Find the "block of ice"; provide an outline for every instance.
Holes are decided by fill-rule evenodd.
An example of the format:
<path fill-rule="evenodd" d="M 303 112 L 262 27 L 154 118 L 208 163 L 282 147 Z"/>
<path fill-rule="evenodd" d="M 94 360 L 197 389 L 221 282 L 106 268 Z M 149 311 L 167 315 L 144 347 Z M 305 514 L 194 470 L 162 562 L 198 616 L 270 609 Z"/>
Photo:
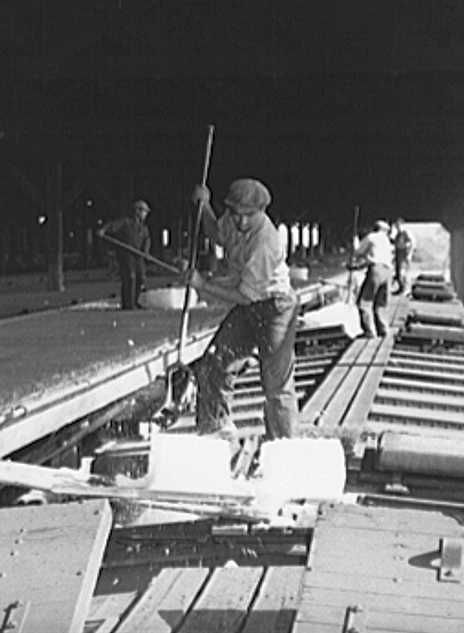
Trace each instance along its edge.
<path fill-rule="evenodd" d="M 261 452 L 261 461 L 262 479 L 255 484 L 255 491 L 258 499 L 269 506 L 275 505 L 293 499 L 320 500 L 336 500 L 342 497 L 346 479 L 345 458 L 343 448 L 339 439 L 333 438 L 296 438 L 275 440 L 263 444 Z"/>

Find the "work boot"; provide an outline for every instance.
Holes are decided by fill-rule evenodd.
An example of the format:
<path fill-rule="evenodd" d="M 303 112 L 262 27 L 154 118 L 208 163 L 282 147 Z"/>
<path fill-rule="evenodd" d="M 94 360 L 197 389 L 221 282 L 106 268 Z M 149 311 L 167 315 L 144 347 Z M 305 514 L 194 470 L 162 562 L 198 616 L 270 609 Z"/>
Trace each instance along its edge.
<path fill-rule="evenodd" d="M 213 438 L 227 440 L 229 444 L 232 459 L 241 449 L 241 445 L 237 428 L 232 421 L 229 421 L 219 429 L 207 435 Z"/>

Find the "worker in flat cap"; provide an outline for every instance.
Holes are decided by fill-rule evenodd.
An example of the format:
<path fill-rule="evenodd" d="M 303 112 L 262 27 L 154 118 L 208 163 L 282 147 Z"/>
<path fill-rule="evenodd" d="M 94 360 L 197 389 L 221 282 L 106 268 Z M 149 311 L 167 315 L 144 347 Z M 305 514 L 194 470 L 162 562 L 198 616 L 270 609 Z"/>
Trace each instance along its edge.
<path fill-rule="evenodd" d="M 206 279 L 195 270 L 190 276 L 191 285 L 201 294 L 205 293 L 232 305 L 202 357 L 193 365 L 198 385 L 197 426 L 199 434 L 213 434 L 233 441 L 238 431 L 230 418 L 234 379 L 257 350 L 265 402 L 264 406 L 266 439 L 295 436 L 297 429 L 298 410 L 294 384 L 294 343 L 298 307 L 296 293 L 291 289 L 285 249 L 278 231 L 266 211 L 271 202 L 271 193 L 263 183 L 254 179 L 247 178 L 233 181 L 224 200 L 225 211 L 219 219 L 211 203 L 209 188 L 198 185 L 193 192 L 193 202 L 203 202 L 203 228 L 207 236 L 225 249 L 229 271 L 227 280 Z"/>
<path fill-rule="evenodd" d="M 385 220 L 377 220 L 374 224 L 373 229 L 360 242 L 354 253 L 355 257 L 364 260 L 367 265 L 366 275 L 361 287 L 357 302 L 363 336 L 370 338 L 378 336 L 385 337 L 388 333 L 388 323 L 384 313 L 388 303 L 391 279 L 393 268 L 393 247 L 389 237 L 390 227 Z"/>
<path fill-rule="evenodd" d="M 112 221 L 104 225 L 99 232 L 100 236 L 107 234 L 132 247 L 149 255 L 151 245 L 150 233 L 146 223 L 147 216 L 150 212 L 150 207 L 145 200 L 136 200 L 132 205 L 132 214 Z M 145 289 L 146 281 L 146 266 L 143 257 L 136 255 L 121 247 L 115 246 L 121 282 L 121 310 L 132 310 L 140 307 L 138 302 L 140 293 Z"/>

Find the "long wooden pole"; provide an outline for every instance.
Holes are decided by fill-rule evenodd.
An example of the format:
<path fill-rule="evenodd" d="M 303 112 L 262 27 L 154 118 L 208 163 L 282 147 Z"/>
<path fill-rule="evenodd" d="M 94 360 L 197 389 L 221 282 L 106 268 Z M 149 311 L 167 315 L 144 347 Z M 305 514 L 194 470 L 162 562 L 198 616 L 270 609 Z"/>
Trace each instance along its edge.
<path fill-rule="evenodd" d="M 97 234 L 104 240 L 128 251 L 146 260 L 174 273 L 179 274 L 181 271 L 177 268 L 163 261 L 128 244 L 117 239 L 102 233 Z"/>
<path fill-rule="evenodd" d="M 187 335 L 188 326 L 189 310 L 191 295 L 191 286 L 190 281 L 187 281 L 184 298 L 184 302 L 181 317 L 179 333 L 179 343 L 178 360 L 181 365 L 183 362 L 183 356 Z M 198 245 L 200 233 L 203 208 L 203 202 L 199 200 L 194 230 L 191 240 L 188 272 L 191 272 L 195 268 L 198 254 Z M 208 126 L 208 134 L 205 153 L 202 178 L 201 182 L 202 186 L 206 186 L 207 179 L 211 155 L 214 132 L 214 125 Z"/>
<path fill-rule="evenodd" d="M 353 220 L 351 241 L 351 245 L 349 265 L 349 273 L 347 287 L 347 292 L 346 303 L 349 303 L 351 297 L 353 278 L 354 252 L 355 252 L 354 242 L 358 234 L 358 226 L 360 209 L 359 205 L 355 205 L 353 211 Z"/>

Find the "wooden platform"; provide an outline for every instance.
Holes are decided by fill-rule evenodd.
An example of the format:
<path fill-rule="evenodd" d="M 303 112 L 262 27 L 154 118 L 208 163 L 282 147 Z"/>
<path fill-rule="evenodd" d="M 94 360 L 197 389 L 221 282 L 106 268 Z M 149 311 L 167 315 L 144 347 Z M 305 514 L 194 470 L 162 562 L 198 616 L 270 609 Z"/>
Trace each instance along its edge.
<path fill-rule="evenodd" d="M 111 513 L 108 501 L 87 501 L 89 502 L 0 509 L 0 631 L 7 633 L 81 633 L 95 587 L 111 523 Z"/>
<path fill-rule="evenodd" d="M 463 305 L 457 301 L 437 304 L 433 302 L 414 302 L 405 297 L 394 297 L 390 305 L 391 334 L 382 339 L 357 339 L 349 346 L 336 365 L 309 399 L 301 411 L 301 422 L 303 429 L 314 429 L 326 436 L 338 435 L 349 437 L 356 442 L 370 436 L 377 437 L 385 430 L 451 434 L 464 431 L 464 349 L 460 342 L 464 340 L 464 328 L 432 324 L 408 323 L 408 315 L 412 313 L 424 315 L 426 319 L 441 315 L 442 319 L 457 321 L 463 316 Z"/>
<path fill-rule="evenodd" d="M 356 339 L 348 348 L 339 360 L 336 366 L 327 376 L 303 408 L 300 414 L 301 426 L 309 429 L 313 426 L 318 427 L 324 434 L 331 435 L 342 427 L 351 428 L 358 426 L 359 417 L 370 403 L 394 343 L 394 337 L 398 329 L 404 322 L 408 308 L 408 300 L 404 297 L 393 297 L 389 309 L 389 317 L 391 332 L 386 338 Z"/>
<path fill-rule="evenodd" d="M 408 633 L 461 633 L 464 628 L 464 597 L 462 568 L 454 566 L 453 552 L 464 543 L 464 529 L 457 519 L 437 511 L 328 504 L 321 506 L 315 526 L 310 552 L 305 564 L 293 566 L 229 566 L 212 568 L 196 567 L 163 568 L 142 592 L 125 591 L 94 596 L 87 618 L 85 633 L 297 633 L 342 633 L 358 631 Z"/>
<path fill-rule="evenodd" d="M 118 602 L 112 595 L 98 597 L 91 608 L 85 629 L 85 633 L 102 633 L 110 631 L 116 633 L 180 633 L 290 633 L 296 616 L 305 568 L 301 566 L 254 567 L 188 568 L 164 568 L 134 605 L 134 594 L 124 594 Z"/>
<path fill-rule="evenodd" d="M 304 575 L 302 595 L 292 633 L 340 633 L 350 631 L 377 633 L 385 632 L 460 633 L 464 630 L 464 596 L 461 571 L 456 575 L 446 573 L 446 561 L 441 548 L 442 538 L 463 540 L 464 530 L 457 520 L 438 512 L 428 512 L 419 510 L 339 505 L 334 507 L 326 507 L 318 521 L 307 570 Z"/>

